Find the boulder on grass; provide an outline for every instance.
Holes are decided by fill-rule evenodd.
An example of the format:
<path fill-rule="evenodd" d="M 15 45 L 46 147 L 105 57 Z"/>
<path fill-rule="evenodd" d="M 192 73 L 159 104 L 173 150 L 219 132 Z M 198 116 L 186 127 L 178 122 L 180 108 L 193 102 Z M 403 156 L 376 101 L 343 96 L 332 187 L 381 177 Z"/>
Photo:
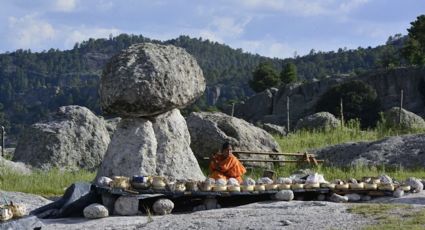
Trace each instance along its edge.
<path fill-rule="evenodd" d="M 307 116 L 303 118 L 298 121 L 296 126 L 296 130 L 328 130 L 336 128 L 340 125 L 340 121 L 332 114 L 328 112 L 320 112 Z"/>
<path fill-rule="evenodd" d="M 392 128 L 398 128 L 410 130 L 420 129 L 425 130 L 425 122 L 423 118 L 411 112 L 404 109 L 403 110 L 402 108 L 400 112 L 400 107 L 394 107 L 383 113 L 383 115 L 387 126 L 388 126 Z"/>
<path fill-rule="evenodd" d="M 91 219 L 103 218 L 109 216 L 109 214 L 108 209 L 104 206 L 100 204 L 95 203 L 86 207 L 83 211 L 84 217 Z"/>

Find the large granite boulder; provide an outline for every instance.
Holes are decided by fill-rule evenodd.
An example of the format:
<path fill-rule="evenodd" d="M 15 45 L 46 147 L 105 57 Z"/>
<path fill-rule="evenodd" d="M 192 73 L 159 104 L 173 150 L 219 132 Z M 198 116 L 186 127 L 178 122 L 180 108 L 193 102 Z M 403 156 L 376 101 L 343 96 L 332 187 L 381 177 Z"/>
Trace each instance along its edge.
<path fill-rule="evenodd" d="M 131 117 L 152 116 L 166 112 L 174 108 L 182 108 L 190 104 L 203 94 L 206 85 L 201 68 L 198 65 L 195 59 L 183 49 L 170 45 L 162 45 L 147 43 L 133 45 L 112 58 L 105 68 L 101 81 L 100 91 L 102 108 L 105 112 L 118 115 L 125 117 Z"/>
<path fill-rule="evenodd" d="M 420 134 L 416 135 L 409 135 L 392 137 L 377 141 L 369 142 L 345 143 L 316 150 L 312 150 L 317 156 L 318 159 L 324 159 L 327 164 L 335 166 L 343 166 L 341 167 L 356 165 L 384 165 L 401 166 L 407 168 L 416 168 L 425 167 L 425 134 Z"/>
<path fill-rule="evenodd" d="M 229 116 L 223 113 L 218 112 L 214 113 L 204 112 L 194 112 L 187 118 L 187 122 L 192 141 L 191 146 L 196 156 L 200 159 L 204 157 L 208 157 L 215 153 L 220 149 L 222 144 L 227 141 L 233 144 L 235 149 L 249 151 L 259 151 L 266 152 L 279 151 L 279 146 L 272 136 L 264 130 L 253 125 L 241 119 Z"/>
<path fill-rule="evenodd" d="M 21 162 L 15 162 L 5 159 L 4 158 L 0 156 L 0 177 L 1 177 L 5 176 L 2 174 L 6 174 L 11 172 L 20 174 L 24 174 L 26 175 L 31 174 L 32 171 L 28 166 Z"/>
<path fill-rule="evenodd" d="M 52 119 L 46 122 L 34 124 L 27 128 L 19 140 L 16 150 L 14 154 L 13 161 L 20 161 L 28 164 L 34 167 L 46 169 L 53 167 L 69 169 L 77 169 L 81 168 L 91 170 L 96 169 L 101 162 L 110 141 L 109 135 L 103 119 L 99 118 L 88 109 L 80 106 L 63 106 L 58 109 L 57 113 L 53 115 Z"/>
<path fill-rule="evenodd" d="M 242 117 L 246 120 L 251 121 L 255 121 L 260 120 L 263 116 L 268 115 L 272 113 L 273 105 L 273 98 L 276 93 L 279 90 L 275 88 L 271 88 L 263 91 L 249 98 L 245 103 L 241 104 L 236 104 L 234 113 L 236 117 Z"/>
<path fill-rule="evenodd" d="M 409 130 L 420 129 L 424 129 L 425 131 L 425 122 L 423 118 L 415 114 L 404 109 L 403 110 L 402 108 L 400 112 L 400 107 L 394 107 L 383 113 L 385 119 L 386 125 L 393 128 L 398 127 Z"/>
<path fill-rule="evenodd" d="M 333 129 L 339 126 L 340 125 L 340 121 L 332 114 L 328 112 L 319 112 L 314 114 L 307 116 L 303 118 L 298 121 L 296 126 L 296 130 L 328 130 Z"/>
<path fill-rule="evenodd" d="M 185 120 L 177 108 L 171 111 L 148 119 L 142 118 L 125 118 L 120 122 L 108 148 L 101 166 L 96 177 L 106 176 L 108 177 L 117 176 L 150 175 L 157 175 L 164 176 L 170 179 L 186 179 L 203 180 L 205 178 L 190 147 L 190 137 Z"/>

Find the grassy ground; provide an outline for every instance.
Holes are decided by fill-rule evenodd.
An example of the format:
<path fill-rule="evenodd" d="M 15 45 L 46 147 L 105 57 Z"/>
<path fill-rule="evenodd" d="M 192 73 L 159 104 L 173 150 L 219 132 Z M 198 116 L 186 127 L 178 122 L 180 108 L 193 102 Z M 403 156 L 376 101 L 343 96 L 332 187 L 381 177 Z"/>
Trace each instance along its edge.
<path fill-rule="evenodd" d="M 83 170 L 72 172 L 65 172 L 55 169 L 48 171 L 38 171 L 34 172 L 30 175 L 24 175 L 8 170 L 5 168 L 0 167 L 0 190 L 11 191 L 16 191 L 35 194 L 42 195 L 47 197 L 50 196 L 59 195 L 63 194 L 65 189 L 70 185 L 75 182 L 84 181 L 88 182 L 93 180 L 95 176 L 95 172 L 90 172 Z"/>
<path fill-rule="evenodd" d="M 373 218 L 376 222 L 364 228 L 366 230 L 377 230 L 400 229 L 425 229 L 425 208 L 415 208 L 409 205 L 383 204 L 361 204 L 355 205 L 348 209 L 349 212 L 359 214 L 364 216 L 368 218 Z"/>

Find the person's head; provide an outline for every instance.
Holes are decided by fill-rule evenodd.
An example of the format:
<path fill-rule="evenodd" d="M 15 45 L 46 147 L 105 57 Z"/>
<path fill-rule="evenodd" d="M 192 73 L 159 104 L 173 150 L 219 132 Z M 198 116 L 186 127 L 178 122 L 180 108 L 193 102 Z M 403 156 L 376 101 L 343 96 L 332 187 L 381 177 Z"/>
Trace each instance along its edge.
<path fill-rule="evenodd" d="M 226 143 L 223 143 L 221 151 L 222 155 L 227 156 L 232 152 L 232 145 L 228 142 L 224 142 Z"/>

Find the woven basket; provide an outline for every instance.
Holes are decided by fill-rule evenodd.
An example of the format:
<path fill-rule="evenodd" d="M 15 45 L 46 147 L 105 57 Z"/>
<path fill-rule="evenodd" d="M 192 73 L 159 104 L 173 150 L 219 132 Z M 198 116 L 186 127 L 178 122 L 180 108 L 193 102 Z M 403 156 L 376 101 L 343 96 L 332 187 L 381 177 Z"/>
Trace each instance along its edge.
<path fill-rule="evenodd" d="M 218 192 L 223 192 L 227 191 L 227 186 L 225 185 L 216 185 L 212 187 L 212 190 Z"/>
<path fill-rule="evenodd" d="M 249 192 L 254 191 L 254 185 L 241 185 L 240 187 L 242 192 Z"/>
<path fill-rule="evenodd" d="M 290 187 L 294 190 L 297 189 L 303 189 L 304 188 L 304 184 L 294 184 Z"/>
<path fill-rule="evenodd" d="M 265 185 L 255 185 L 254 188 L 255 191 L 265 191 Z"/>
<path fill-rule="evenodd" d="M 349 185 L 350 189 L 355 190 L 360 190 L 364 189 L 364 183 L 362 182 L 358 183 L 349 183 Z"/>
<path fill-rule="evenodd" d="M 230 192 L 240 192 L 241 190 L 240 186 L 237 186 L 231 185 L 227 187 L 227 190 Z"/>
<path fill-rule="evenodd" d="M 279 184 L 278 187 L 279 190 L 290 190 L 291 188 L 291 184 Z"/>
<path fill-rule="evenodd" d="M 335 187 L 335 189 L 344 190 L 348 190 L 349 188 L 349 184 L 336 184 Z"/>
<path fill-rule="evenodd" d="M 378 186 L 378 190 L 389 191 L 394 191 L 394 185 L 392 184 L 382 184 Z"/>
<path fill-rule="evenodd" d="M 335 187 L 336 185 L 332 183 L 322 183 L 321 182 L 320 187 L 323 188 L 335 189 Z"/>
<path fill-rule="evenodd" d="M 311 189 L 320 188 L 320 184 L 318 183 L 308 183 L 304 185 L 304 188 L 307 189 Z"/>
<path fill-rule="evenodd" d="M 400 185 L 399 188 L 403 190 L 405 192 L 409 192 L 411 190 L 411 186 L 407 185 Z"/>
<path fill-rule="evenodd" d="M 378 186 L 376 185 L 378 184 L 373 184 L 365 183 L 364 185 L 364 189 L 369 190 L 376 190 Z"/>
<path fill-rule="evenodd" d="M 278 188 L 278 184 L 266 184 L 265 186 L 265 190 L 277 190 Z"/>

